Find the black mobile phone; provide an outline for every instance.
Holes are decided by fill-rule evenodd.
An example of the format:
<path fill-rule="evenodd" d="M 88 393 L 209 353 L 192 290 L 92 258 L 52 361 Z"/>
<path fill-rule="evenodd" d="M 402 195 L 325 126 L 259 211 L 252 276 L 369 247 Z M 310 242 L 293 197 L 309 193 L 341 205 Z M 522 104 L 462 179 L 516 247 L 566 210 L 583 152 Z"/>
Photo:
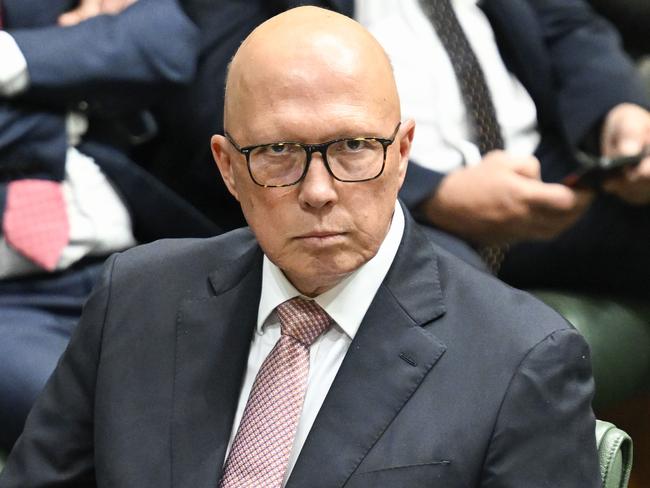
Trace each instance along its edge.
<path fill-rule="evenodd" d="M 578 169 L 563 178 L 562 183 L 573 188 L 590 188 L 595 189 L 599 188 L 604 179 L 615 175 L 621 172 L 624 167 L 638 165 L 642 160 L 650 155 L 650 145 L 645 147 L 642 151 L 635 155 L 610 158 L 605 156 L 597 157 L 580 152 L 576 156 L 581 165 Z"/>

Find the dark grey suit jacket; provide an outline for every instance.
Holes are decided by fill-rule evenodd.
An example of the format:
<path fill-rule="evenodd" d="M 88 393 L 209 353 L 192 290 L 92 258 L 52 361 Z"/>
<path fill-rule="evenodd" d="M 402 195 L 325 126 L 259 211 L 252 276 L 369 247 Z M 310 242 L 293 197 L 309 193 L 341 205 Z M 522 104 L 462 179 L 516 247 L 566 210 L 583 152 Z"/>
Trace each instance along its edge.
<path fill-rule="evenodd" d="M 407 215 L 405 235 L 391 269 L 379 289 L 331 387 L 288 482 L 287 488 L 431 487 L 450 488 L 483 487 L 600 487 L 591 403 L 593 389 L 588 348 L 581 336 L 556 314 L 525 293 L 506 286 L 435 247 Z M 60 363 L 36 405 L 0 479 L 0 488 L 64 486 L 214 488 L 219 479 L 256 319 L 261 286 L 262 254 L 248 228 L 206 240 L 166 240 L 133 249 L 108 260 L 103 278 L 87 303 L 81 323 Z"/>

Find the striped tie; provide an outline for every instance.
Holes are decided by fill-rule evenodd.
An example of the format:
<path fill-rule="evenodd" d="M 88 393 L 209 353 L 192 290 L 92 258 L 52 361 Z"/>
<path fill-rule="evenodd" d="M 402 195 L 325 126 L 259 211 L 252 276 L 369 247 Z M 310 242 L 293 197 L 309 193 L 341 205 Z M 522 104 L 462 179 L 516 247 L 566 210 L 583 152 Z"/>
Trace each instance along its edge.
<path fill-rule="evenodd" d="M 453 67 L 460 89 L 463 100 L 475 132 L 475 141 L 481 154 L 484 155 L 490 151 L 505 147 L 493 102 L 485 79 L 485 75 L 454 11 L 450 0 L 420 0 L 422 9 L 432 23 L 441 42 L 447 53 Z M 495 245 L 481 247 L 478 251 L 492 273 L 497 274 L 505 257 L 508 247 Z"/>

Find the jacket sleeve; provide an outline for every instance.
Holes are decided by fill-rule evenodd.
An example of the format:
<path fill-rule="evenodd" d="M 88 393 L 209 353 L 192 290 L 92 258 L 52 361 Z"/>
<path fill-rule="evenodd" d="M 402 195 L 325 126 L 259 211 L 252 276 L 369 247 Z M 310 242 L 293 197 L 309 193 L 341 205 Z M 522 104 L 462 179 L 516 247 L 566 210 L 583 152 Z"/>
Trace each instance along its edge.
<path fill-rule="evenodd" d="M 91 101 L 103 94 L 114 93 L 124 89 L 144 86 L 188 83 L 193 77 L 196 69 L 199 47 L 199 32 L 175 0 L 140 0 L 117 15 L 100 15 L 71 27 L 52 26 L 28 29 L 9 30 L 23 53 L 27 61 L 30 84 L 26 97 L 34 96 L 39 100 L 56 97 L 62 102 Z M 122 90 L 120 96 L 128 99 L 131 107 L 138 104 L 141 92 L 137 92 L 131 97 Z"/>
<path fill-rule="evenodd" d="M 550 487 L 572 487 L 597 488 L 601 486 L 595 435 L 595 421 L 591 408 L 594 385 L 591 370 L 588 347 L 581 335 L 573 329 L 565 329 L 553 333 L 532 348 L 522 361 L 512 378 L 500 408 L 483 468 L 481 488 Z"/>
<path fill-rule="evenodd" d="M 418 207 L 429 197 L 434 194 L 438 186 L 446 174 L 425 168 L 416 162 L 410 160 L 409 162 L 405 179 L 399 194 L 400 199 L 404 202 L 409 210 L 416 215 Z"/>
<path fill-rule="evenodd" d="M 67 146 L 65 126 L 65 117 L 60 113 L 33 110 L 26 107 L 20 107 L 0 100 L 0 178 L 9 179 L 26 175 L 63 180 Z"/>
<path fill-rule="evenodd" d="M 83 316 L 74 333 L 69 344 L 58 365 L 28 416 L 23 433 L 14 447 L 0 476 L 0 487 L 5 488 L 79 486 L 95 486 L 94 447 L 94 402 L 97 370 L 100 358 L 102 334 L 110 299 L 110 284 L 115 255 L 105 263 L 102 277 L 91 294 L 84 308 Z"/>
<path fill-rule="evenodd" d="M 620 103 L 627 102 L 648 106 L 648 101 L 633 64 L 623 50 L 618 33 L 608 22 L 598 15 L 582 0 L 526 0 L 531 5 L 538 17 L 551 63 L 557 92 L 560 117 L 570 143 L 574 146 L 581 145 L 592 130 L 596 129 L 609 110 Z"/>

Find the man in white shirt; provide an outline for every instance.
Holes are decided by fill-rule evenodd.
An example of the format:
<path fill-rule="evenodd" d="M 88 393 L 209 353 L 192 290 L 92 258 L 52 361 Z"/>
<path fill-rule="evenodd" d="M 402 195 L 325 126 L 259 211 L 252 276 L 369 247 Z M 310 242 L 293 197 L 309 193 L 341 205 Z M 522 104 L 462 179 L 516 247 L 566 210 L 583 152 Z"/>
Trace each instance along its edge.
<path fill-rule="evenodd" d="M 645 245 L 650 236 L 650 158 L 593 188 L 576 189 L 560 184 L 565 176 L 578 168 L 577 153 L 581 151 L 609 157 L 639 153 L 650 141 L 650 115 L 646 109 L 648 101 L 613 29 L 581 0 L 539 2 L 531 0 L 451 0 L 451 6 L 483 72 L 504 144 L 503 150 L 480 154 L 471 116 L 465 104 L 450 58 L 422 5 L 441 3 L 430 0 L 355 0 L 355 17 L 370 29 L 386 49 L 394 67 L 404 113 L 419 124 L 412 151 L 413 165 L 401 194 L 411 209 L 417 209 L 421 220 L 467 240 L 476 247 L 510 245 L 499 276 L 518 286 L 552 286 L 647 294 L 646 278 L 650 270 L 650 256 Z"/>
<path fill-rule="evenodd" d="M 582 337 L 555 313 L 527 295 L 470 266 L 433 245 L 396 199 L 408 162 L 415 122 L 401 117 L 396 87 L 385 52 L 367 31 L 347 17 L 311 6 L 285 12 L 260 25 L 243 43 L 232 61 L 226 89 L 225 134 L 212 137 L 212 149 L 225 183 L 240 203 L 250 227 L 207 240 L 167 240 L 132 249 L 110 259 L 66 353 L 37 403 L 0 479 L 0 488 L 91 484 L 137 488 L 178 486 L 347 488 L 394 487 L 600 486 L 590 401 L 593 393 L 588 349 Z"/>

